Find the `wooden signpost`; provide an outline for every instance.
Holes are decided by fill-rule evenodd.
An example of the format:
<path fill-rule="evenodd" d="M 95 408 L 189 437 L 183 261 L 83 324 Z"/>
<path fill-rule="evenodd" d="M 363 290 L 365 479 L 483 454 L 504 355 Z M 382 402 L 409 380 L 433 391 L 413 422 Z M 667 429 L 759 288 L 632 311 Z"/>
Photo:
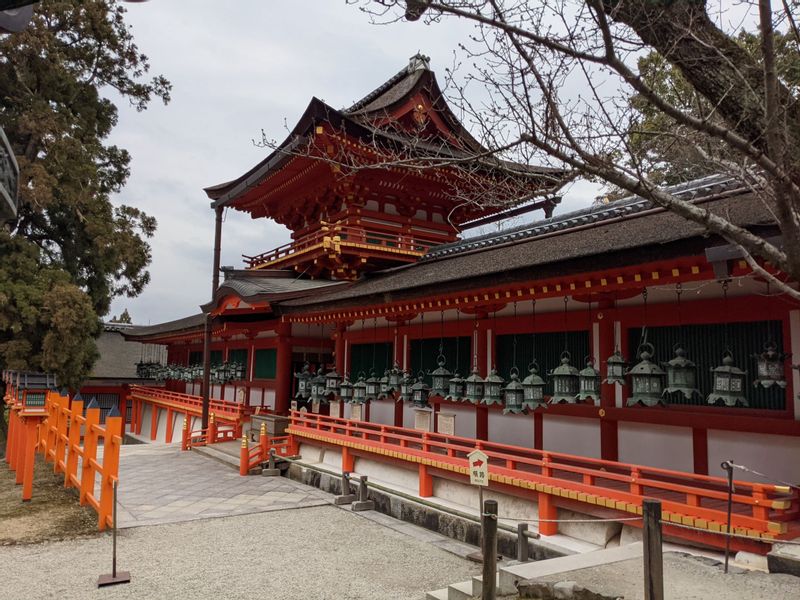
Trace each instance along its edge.
<path fill-rule="evenodd" d="M 483 496 L 483 489 L 489 485 L 488 456 L 478 448 L 467 455 L 470 477 L 470 484 L 478 486 L 479 496 L 479 518 L 483 513 L 483 507 L 484 503 Z M 483 557 L 482 552 L 476 552 L 467 557 L 482 563 Z M 481 546 L 484 539 L 483 520 L 481 517 Z"/>

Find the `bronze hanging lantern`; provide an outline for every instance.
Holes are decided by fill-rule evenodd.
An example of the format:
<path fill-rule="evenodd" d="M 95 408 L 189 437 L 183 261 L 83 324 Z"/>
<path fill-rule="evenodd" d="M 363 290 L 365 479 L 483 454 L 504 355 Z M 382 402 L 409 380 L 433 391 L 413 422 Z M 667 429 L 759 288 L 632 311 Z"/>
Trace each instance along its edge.
<path fill-rule="evenodd" d="M 353 403 L 358 404 L 364 404 L 367 400 L 367 384 L 363 373 L 361 373 L 356 383 L 353 387 Z"/>
<path fill-rule="evenodd" d="M 400 386 L 400 391 L 399 400 L 408 402 L 412 400 L 413 392 L 413 386 L 415 382 L 414 378 L 410 374 L 409 372 L 404 372 L 404 375 L 401 381 Z"/>
<path fill-rule="evenodd" d="M 443 354 L 439 354 L 437 361 L 438 367 L 431 374 L 432 379 L 431 394 L 439 396 L 443 398 L 448 394 L 449 386 L 449 382 L 452 376 L 451 372 L 445 368 L 446 360 Z"/>
<path fill-rule="evenodd" d="M 663 402 L 662 394 L 664 386 L 663 384 L 665 373 L 656 363 L 650 360 L 654 354 L 654 348 L 651 343 L 645 342 L 640 346 L 638 354 L 639 362 L 629 370 L 628 374 L 631 378 L 631 387 L 632 395 L 627 401 L 627 406 L 633 406 L 640 403 L 646 406 L 654 406 Z"/>
<path fill-rule="evenodd" d="M 754 387 L 761 386 L 767 389 L 775 385 L 785 389 L 787 383 L 785 379 L 784 362 L 785 356 L 778 352 L 777 344 L 772 341 L 768 341 L 764 346 L 763 352 L 754 356 L 757 361 L 757 373 L 758 377 L 753 383 Z"/>
<path fill-rule="evenodd" d="M 339 397 L 343 402 L 348 403 L 352 402 L 354 394 L 354 385 L 350 381 L 346 373 L 338 387 L 339 391 L 338 390 Z"/>
<path fill-rule="evenodd" d="M 688 401 L 701 394 L 696 387 L 696 367 L 694 363 L 685 356 L 686 352 L 683 348 L 681 344 L 676 344 L 673 350 L 675 355 L 673 359 L 662 365 L 666 371 L 666 387 L 663 392 L 663 396 L 667 397 L 671 394 L 676 393 L 681 393 Z"/>
<path fill-rule="evenodd" d="M 503 414 L 513 413 L 514 414 L 520 414 L 525 412 L 525 408 L 523 404 L 524 396 L 524 389 L 519 380 L 517 367 L 513 367 L 510 372 L 510 379 L 503 391 L 503 395 L 504 405 Z"/>
<path fill-rule="evenodd" d="M 412 404 L 417 407 L 423 408 L 429 406 L 428 402 L 428 398 L 431 392 L 431 388 L 427 384 L 424 379 L 425 375 L 424 371 L 420 371 L 416 382 L 412 385 Z"/>
<path fill-rule="evenodd" d="M 325 392 L 326 397 L 335 397 L 339 392 L 340 383 L 342 382 L 342 379 L 334 368 L 332 370 L 325 374 Z"/>
<path fill-rule="evenodd" d="M 579 370 L 570 364 L 570 353 L 566 350 L 561 353 L 561 365 L 553 370 L 549 373 L 553 381 L 554 389 L 554 393 L 551 400 L 556 403 L 575 403 L 577 395 L 579 391 Z"/>
<path fill-rule="evenodd" d="M 366 383 L 365 397 L 366 401 L 376 400 L 380 392 L 380 380 L 376 376 L 375 371 L 370 371 L 370 377 L 366 379 L 365 385 Z"/>
<path fill-rule="evenodd" d="M 322 372 L 322 367 L 320 366 L 317 371 L 317 374 L 309 381 L 310 391 L 309 399 L 313 402 L 322 402 L 326 400 L 325 393 L 326 379 Z"/>
<path fill-rule="evenodd" d="M 579 392 L 576 396 L 576 400 L 582 401 L 589 400 L 593 400 L 598 405 L 600 398 L 599 387 L 600 389 L 600 373 L 594 367 L 594 360 L 590 357 L 586 357 L 586 367 L 579 372 Z"/>
<path fill-rule="evenodd" d="M 544 396 L 544 389 L 546 382 L 538 375 L 539 371 L 538 363 L 534 360 L 529 366 L 529 375 L 522 381 L 523 393 L 523 407 L 531 409 L 535 409 L 541 406 L 546 408 L 546 404 Z"/>
<path fill-rule="evenodd" d="M 504 379 L 498 375 L 495 369 L 492 369 L 487 377 L 484 381 L 484 391 L 481 403 L 489 406 L 493 404 L 502 404 L 503 395 L 502 394 Z"/>
<path fill-rule="evenodd" d="M 391 391 L 389 383 L 389 370 L 387 369 L 384 373 L 383 377 L 379 379 L 379 393 L 377 397 L 378 400 L 383 400 L 388 398 Z"/>
<path fill-rule="evenodd" d="M 477 367 L 474 367 L 470 376 L 466 378 L 465 383 L 466 393 L 465 391 L 464 399 L 474 404 L 481 402 L 484 394 L 484 379 L 479 374 Z"/>
<path fill-rule="evenodd" d="M 309 383 L 312 377 L 310 370 L 310 366 L 308 362 L 305 362 L 300 372 L 294 375 L 297 381 L 297 391 L 294 398 L 304 400 L 310 397 L 310 387 Z"/>
<path fill-rule="evenodd" d="M 730 350 L 726 350 L 723 356 L 722 365 L 711 369 L 713 376 L 713 390 L 707 399 L 708 404 L 715 404 L 721 400 L 725 406 L 732 406 L 741 405 L 746 407 L 749 406 L 747 398 L 743 395 L 745 384 L 746 372 L 734 366 L 734 359 Z"/>
<path fill-rule="evenodd" d="M 388 373 L 389 381 L 389 391 L 393 392 L 401 390 L 400 389 L 401 382 L 403 378 L 403 372 L 399 365 L 396 361 L 392 368 Z"/>
<path fill-rule="evenodd" d="M 626 383 L 625 374 L 627 366 L 627 362 L 621 353 L 619 349 L 615 349 L 614 353 L 606 360 L 606 377 L 602 383 L 611 384 L 623 385 Z"/>
<path fill-rule="evenodd" d="M 460 377 L 456 370 L 453 377 L 448 382 L 448 393 L 445 399 L 451 401 L 460 401 L 463 399 L 465 386 L 465 379 Z"/>

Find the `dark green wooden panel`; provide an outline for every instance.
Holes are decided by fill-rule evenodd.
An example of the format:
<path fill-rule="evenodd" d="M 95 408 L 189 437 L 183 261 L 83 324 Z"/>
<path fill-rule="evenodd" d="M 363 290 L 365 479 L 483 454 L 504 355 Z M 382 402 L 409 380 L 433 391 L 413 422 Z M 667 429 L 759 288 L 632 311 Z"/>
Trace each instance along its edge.
<path fill-rule="evenodd" d="M 456 337 L 444 338 L 442 341 L 443 351 L 446 361 L 445 367 L 452 372 L 456 366 L 461 377 L 467 377 L 472 368 L 471 345 L 470 337 Z M 438 368 L 437 359 L 439 354 L 440 338 L 431 338 L 429 339 L 411 341 L 411 375 L 416 377 L 420 370 L 424 370 L 426 374 Z M 425 376 L 426 381 L 430 386 L 432 382 L 430 375 Z"/>
<path fill-rule="evenodd" d="M 686 399 L 682 394 L 673 394 L 669 400 L 670 404 L 693 405 L 706 405 L 706 398 L 713 388 L 711 369 L 721 364 L 723 352 L 730 346 L 736 366 L 747 372 L 745 394 L 752 409 L 786 410 L 786 390 L 773 386 L 768 389 L 752 386 L 757 376 L 755 355 L 762 352 L 765 341 L 772 338 L 781 350 L 783 346 L 782 325 L 780 321 L 757 322 L 705 325 L 689 325 L 681 327 L 652 327 L 647 330 L 648 341 L 655 347 L 655 360 L 662 363 L 673 358 L 673 346 L 680 342 L 687 352 L 686 357 L 696 364 L 698 387 L 701 393 L 701 398 Z M 633 361 L 635 350 L 640 344 L 641 329 L 628 330 L 630 354 L 629 361 Z"/>
<path fill-rule="evenodd" d="M 351 380 L 356 380 L 362 372 L 366 378 L 370 376 L 370 372 L 374 369 L 376 376 L 381 377 L 387 368 L 391 367 L 392 357 L 392 346 L 391 342 L 372 344 L 373 343 L 364 344 L 355 344 L 350 347 L 350 354 L 349 369 Z"/>
<path fill-rule="evenodd" d="M 254 378 L 259 379 L 273 379 L 276 377 L 277 355 L 277 351 L 273 348 L 267 349 L 259 349 L 255 350 L 254 361 Z"/>
<path fill-rule="evenodd" d="M 198 365 L 202 366 L 203 362 L 203 351 L 195 351 L 190 353 L 189 358 L 189 366 Z M 223 355 L 221 350 L 212 350 L 210 353 L 210 358 L 211 366 L 215 366 L 221 364 Z"/>
<path fill-rule="evenodd" d="M 245 380 L 249 377 L 247 372 L 249 364 L 248 363 L 248 354 L 249 354 L 247 349 L 230 349 L 228 356 L 228 362 L 240 364 L 244 366 L 245 370 L 243 379 Z"/>
<path fill-rule="evenodd" d="M 565 334 L 561 331 L 535 334 L 516 334 L 516 365 L 520 373 L 520 379 L 527 377 L 528 366 L 535 356 L 540 368 L 539 374 L 544 378 L 547 383 L 544 390 L 546 395 L 552 395 L 553 391 L 552 383 L 547 373 L 560 365 L 560 357 L 565 348 Z M 585 366 L 584 358 L 590 354 L 589 335 L 587 331 L 574 331 L 566 333 L 566 349 L 571 353 L 571 364 L 580 370 Z M 503 378 L 508 379 L 510 371 L 514 364 L 514 334 L 498 336 L 497 341 L 497 371 Z"/>

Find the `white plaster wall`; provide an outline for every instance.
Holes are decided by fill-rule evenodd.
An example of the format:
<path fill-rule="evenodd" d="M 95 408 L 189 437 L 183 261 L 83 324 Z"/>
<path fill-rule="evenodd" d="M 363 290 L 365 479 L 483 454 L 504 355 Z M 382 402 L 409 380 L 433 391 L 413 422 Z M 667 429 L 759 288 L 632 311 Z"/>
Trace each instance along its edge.
<path fill-rule="evenodd" d="M 460 505 L 473 512 L 477 512 L 479 504 L 479 494 L 477 486 L 471 486 L 466 479 L 463 483 L 434 477 L 433 484 L 433 491 L 436 498 Z M 485 489 L 484 494 L 484 500 L 492 499 L 498 501 L 499 513 L 502 517 L 514 519 L 538 519 L 538 505 L 531 500 L 508 495 Z"/>
<path fill-rule="evenodd" d="M 690 472 L 694 471 L 692 430 L 689 428 L 635 423 L 619 422 L 618 427 L 618 443 L 619 461 L 624 462 L 669 469 Z"/>
<path fill-rule="evenodd" d="M 470 404 L 449 404 L 442 407 L 443 412 L 455 413 L 455 435 L 461 437 L 472 438 L 476 438 L 476 414 L 475 407 Z"/>
<path fill-rule="evenodd" d="M 224 400 L 231 401 L 236 401 L 236 389 L 231 385 L 229 386 L 225 386 L 224 393 Z"/>
<path fill-rule="evenodd" d="M 370 422 L 388 425 L 394 425 L 394 418 L 395 402 L 391 400 L 377 400 L 370 403 Z"/>
<path fill-rule="evenodd" d="M 217 399 L 221 398 L 221 386 L 219 385 L 211 385 L 211 397 L 213 398 L 217 398 Z"/>
<path fill-rule="evenodd" d="M 413 429 L 415 422 L 415 413 L 412 407 L 409 403 L 405 403 L 403 413 L 403 427 Z"/>
<path fill-rule="evenodd" d="M 151 429 L 152 417 L 152 405 L 144 401 L 141 413 L 141 422 L 142 424 L 139 436 L 140 435 L 149 439 Z"/>
<path fill-rule="evenodd" d="M 183 425 L 184 415 L 180 413 L 173 413 L 172 434 L 172 443 L 180 444 L 182 439 L 182 431 Z"/>
<path fill-rule="evenodd" d="M 248 403 L 252 406 L 261 406 L 262 390 L 260 389 L 256 389 L 254 388 L 249 391 Z"/>
<path fill-rule="evenodd" d="M 489 441 L 493 442 L 530 448 L 534 448 L 534 420 L 532 415 L 521 415 L 507 414 L 505 415 L 498 411 L 489 411 L 488 418 L 488 437 Z"/>
<path fill-rule="evenodd" d="M 270 408 L 270 409 L 274 409 L 276 404 L 276 390 L 265 390 L 264 405 Z"/>
<path fill-rule="evenodd" d="M 734 471 L 734 479 L 757 482 L 775 483 L 779 480 L 796 483 L 800 480 L 800 437 L 712 430 L 708 430 L 708 441 L 709 475 L 724 477 L 724 471 L 719 467 L 723 461 L 729 460 L 768 475 L 774 480 L 765 480 L 749 473 L 738 470 Z"/>
<path fill-rule="evenodd" d="M 344 406 L 343 414 L 343 418 L 348 419 L 352 418 L 351 417 L 352 411 L 351 412 L 352 405 L 349 403 L 345 403 Z"/>
<path fill-rule="evenodd" d="M 355 472 L 360 475 L 366 475 L 368 479 L 380 483 L 386 483 L 398 487 L 403 488 L 410 493 L 417 494 L 419 490 L 419 482 L 418 467 L 409 463 L 399 462 L 395 465 L 368 459 L 369 458 L 356 457 L 354 465 Z"/>
<path fill-rule="evenodd" d="M 156 441 L 165 442 L 166 438 L 167 413 L 167 409 L 161 409 L 159 413 L 157 421 L 157 434 Z"/>
<path fill-rule="evenodd" d="M 552 416 L 545 413 L 543 417 L 543 449 L 551 451 L 595 458 L 600 458 L 601 454 L 600 439 L 600 430 L 599 423 L 594 419 L 574 417 Z"/>

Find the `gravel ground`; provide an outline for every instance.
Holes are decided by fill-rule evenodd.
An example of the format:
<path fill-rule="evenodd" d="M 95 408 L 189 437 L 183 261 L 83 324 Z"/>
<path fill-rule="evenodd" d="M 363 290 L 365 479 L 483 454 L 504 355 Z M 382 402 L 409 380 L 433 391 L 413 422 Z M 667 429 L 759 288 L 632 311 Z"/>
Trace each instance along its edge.
<path fill-rule="evenodd" d="M 321 599 L 420 600 L 426 592 L 477 575 L 478 566 L 433 546 L 336 507 L 324 506 L 129 529 L 119 532 L 119 569 L 131 571 L 132 583 L 97 590 L 96 577 L 111 571 L 111 536 L 23 546 L 0 547 L 0 563 L 5 567 L 0 599 L 56 598 L 60 600 L 202 598 L 251 599 L 255 598 L 294 599 Z"/>
<path fill-rule="evenodd" d="M 665 600 L 800 600 L 800 578 L 783 574 L 772 574 L 734 569 L 726 576 L 721 565 L 713 561 L 679 553 L 668 552 L 664 554 Z M 638 559 L 619 562 L 592 568 L 578 570 L 541 578 L 547 582 L 573 581 L 593 591 L 610 595 L 617 594 L 628 600 L 644 600 L 642 562 Z"/>

